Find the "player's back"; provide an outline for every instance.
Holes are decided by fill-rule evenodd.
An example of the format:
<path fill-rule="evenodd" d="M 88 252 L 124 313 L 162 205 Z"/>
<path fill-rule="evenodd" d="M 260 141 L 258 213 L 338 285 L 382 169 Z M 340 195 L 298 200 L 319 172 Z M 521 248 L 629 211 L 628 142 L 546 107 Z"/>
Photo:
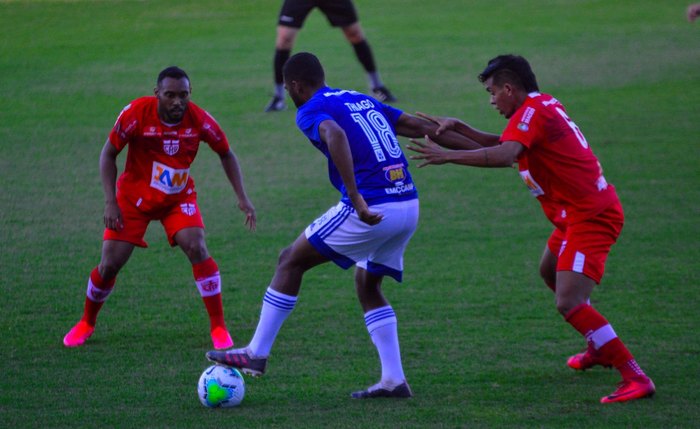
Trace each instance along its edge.
<path fill-rule="evenodd" d="M 411 199 L 417 196 L 408 168 L 408 163 L 399 144 L 395 131 L 395 124 L 403 112 L 382 103 L 370 96 L 358 92 L 324 87 L 300 108 L 297 117 L 298 126 L 317 148 L 329 158 L 329 175 L 332 183 L 345 195 L 339 175 L 332 162 L 326 144 L 322 141 L 318 132 L 318 125 L 325 120 L 333 120 L 343 129 L 347 137 L 352 155 L 356 180 L 361 193 L 368 203 Z"/>

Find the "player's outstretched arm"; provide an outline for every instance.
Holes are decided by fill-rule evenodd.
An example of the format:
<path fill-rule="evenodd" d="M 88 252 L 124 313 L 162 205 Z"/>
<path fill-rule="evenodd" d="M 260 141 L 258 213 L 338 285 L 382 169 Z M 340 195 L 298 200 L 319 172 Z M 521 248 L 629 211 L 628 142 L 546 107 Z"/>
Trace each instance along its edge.
<path fill-rule="evenodd" d="M 248 197 L 243 184 L 243 178 L 237 158 L 233 152 L 229 148 L 228 152 L 219 155 L 225 173 L 237 196 L 239 209 L 246 215 L 245 225 L 253 232 L 256 228 L 256 214 L 254 206 Z"/>
<path fill-rule="evenodd" d="M 102 149 L 99 162 L 101 180 L 105 197 L 105 206 L 103 219 L 106 228 L 120 231 L 123 227 L 123 218 L 116 199 L 116 188 L 117 168 L 116 159 L 119 152 L 108 139 Z"/>
<path fill-rule="evenodd" d="M 464 150 L 477 149 L 482 147 L 482 145 L 463 135 L 451 130 L 446 130 L 439 132 L 439 124 L 435 121 L 433 121 L 405 113 L 403 113 L 399 118 L 396 124 L 396 130 L 397 134 L 405 137 L 416 138 L 422 137 L 426 135 L 430 136 L 432 140 L 444 147 L 451 149 L 459 149 Z"/>
<path fill-rule="evenodd" d="M 456 118 L 443 117 L 426 114 L 427 113 L 417 112 L 416 115 L 438 125 L 436 133 L 439 137 L 448 131 L 453 131 L 475 142 L 482 147 L 489 147 L 499 145 L 499 137 L 498 135 L 482 131 L 474 128 L 462 121 Z M 441 141 L 434 140 L 440 145 Z"/>
<path fill-rule="evenodd" d="M 412 139 L 408 149 L 419 154 L 410 156 L 411 159 L 424 161 L 417 166 L 420 168 L 429 165 L 437 165 L 449 163 L 471 166 L 491 168 L 506 167 L 511 167 L 516 161 L 518 156 L 524 149 L 523 145 L 514 141 L 508 141 L 496 146 L 482 148 L 475 150 L 446 150 L 438 145 L 427 136 L 425 136 L 423 141 Z"/>

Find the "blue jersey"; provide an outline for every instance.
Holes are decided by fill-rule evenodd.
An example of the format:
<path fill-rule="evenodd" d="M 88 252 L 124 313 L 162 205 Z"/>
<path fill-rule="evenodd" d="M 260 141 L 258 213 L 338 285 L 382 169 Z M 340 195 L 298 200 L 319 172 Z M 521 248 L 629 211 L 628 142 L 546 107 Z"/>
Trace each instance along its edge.
<path fill-rule="evenodd" d="M 322 87 L 308 101 L 299 108 L 296 121 L 299 128 L 317 149 L 327 157 L 329 178 L 334 187 L 340 191 L 342 196 L 341 201 L 351 204 L 339 173 L 330 156 L 327 145 L 320 139 L 319 124 L 326 120 L 333 120 L 342 128 L 347 136 L 354 166 L 354 172 L 358 189 L 368 205 L 397 201 L 403 201 L 417 198 L 417 191 L 408 170 L 408 163 L 398 142 L 395 131 L 395 125 L 401 115 L 402 111 L 386 105 L 369 96 L 353 91 Z"/>

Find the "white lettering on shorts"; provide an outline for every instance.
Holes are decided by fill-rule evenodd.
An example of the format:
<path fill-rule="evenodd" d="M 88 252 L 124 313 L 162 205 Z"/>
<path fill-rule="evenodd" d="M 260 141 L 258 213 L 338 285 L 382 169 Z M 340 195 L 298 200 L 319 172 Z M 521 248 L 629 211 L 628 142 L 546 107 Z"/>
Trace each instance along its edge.
<path fill-rule="evenodd" d="M 161 163 L 154 161 L 153 166 L 150 186 L 166 194 L 176 194 L 182 191 L 187 185 L 189 174 L 189 169 L 175 169 Z"/>

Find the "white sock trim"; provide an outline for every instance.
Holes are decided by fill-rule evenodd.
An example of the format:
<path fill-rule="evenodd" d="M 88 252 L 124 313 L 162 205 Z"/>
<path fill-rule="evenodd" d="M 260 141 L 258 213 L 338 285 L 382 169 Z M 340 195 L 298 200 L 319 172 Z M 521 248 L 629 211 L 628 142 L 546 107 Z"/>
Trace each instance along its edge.
<path fill-rule="evenodd" d="M 104 302 L 112 292 L 113 288 L 106 289 L 102 289 L 95 286 L 91 279 L 89 279 L 86 292 L 86 296 L 93 302 Z"/>
<path fill-rule="evenodd" d="M 216 295 L 221 293 L 221 280 L 219 272 L 216 272 L 215 274 L 209 277 L 198 280 L 194 280 L 201 296 L 204 297 L 208 297 Z"/>
<path fill-rule="evenodd" d="M 617 336 L 611 325 L 607 324 L 590 334 L 589 340 L 593 343 L 595 349 L 598 350 L 610 341 L 618 337 Z"/>

